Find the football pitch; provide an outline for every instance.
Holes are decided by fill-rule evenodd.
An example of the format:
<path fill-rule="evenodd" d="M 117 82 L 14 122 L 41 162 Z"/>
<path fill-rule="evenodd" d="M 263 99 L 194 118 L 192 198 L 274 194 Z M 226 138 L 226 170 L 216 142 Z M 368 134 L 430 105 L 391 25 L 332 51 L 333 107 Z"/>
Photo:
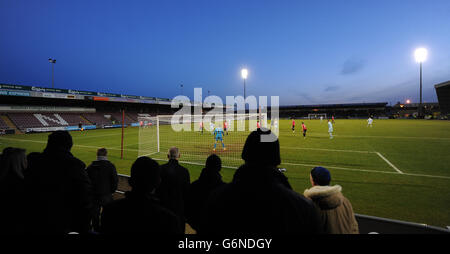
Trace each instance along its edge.
<path fill-rule="evenodd" d="M 323 166 L 329 169 L 332 175 L 332 184 L 342 185 L 344 194 L 350 200 L 356 213 L 445 227 L 450 224 L 450 121 L 410 120 L 375 120 L 372 128 L 368 127 L 366 120 L 338 120 L 334 124 L 334 139 L 329 139 L 327 122 L 318 120 L 296 120 L 296 130 L 292 133 L 290 120 L 281 120 L 279 124 L 279 137 L 281 149 L 282 168 L 286 168 L 286 174 L 295 191 L 302 193 L 306 188 L 310 188 L 309 173 L 313 166 Z M 100 147 L 106 147 L 109 152 L 108 157 L 116 166 L 119 173 L 128 175 L 132 162 L 140 155 L 139 150 L 139 128 L 125 128 L 123 159 L 121 159 L 121 129 L 103 129 L 80 132 L 71 132 L 74 143 L 72 153 L 87 164 L 96 159 L 96 150 Z M 196 180 L 200 174 L 204 162 L 209 154 L 213 153 L 214 139 L 210 131 L 175 133 L 168 126 L 160 126 L 160 152 L 153 152 L 148 156 L 157 159 L 161 165 L 166 159 L 167 149 L 171 146 L 179 146 L 181 154 L 180 161 L 189 169 L 192 181 Z M 242 164 L 240 157 L 242 146 L 248 133 L 231 132 L 224 137 L 225 152 L 219 142 L 215 153 L 222 157 L 225 166 L 221 172 L 225 182 L 231 181 L 235 168 Z M 10 146 L 25 148 L 28 152 L 41 152 L 46 144 L 48 133 L 39 134 L 0 135 L 0 149 Z M 301 121 L 304 121 L 308 129 L 305 140 L 301 132 Z"/>

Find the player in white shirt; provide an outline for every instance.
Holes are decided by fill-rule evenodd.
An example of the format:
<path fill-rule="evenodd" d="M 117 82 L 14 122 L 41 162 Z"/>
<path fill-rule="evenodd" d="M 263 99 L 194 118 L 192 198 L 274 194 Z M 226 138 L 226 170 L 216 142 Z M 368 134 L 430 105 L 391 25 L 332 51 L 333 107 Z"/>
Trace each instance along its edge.
<path fill-rule="evenodd" d="M 330 139 L 333 139 L 333 134 L 332 136 L 333 130 L 333 126 L 331 122 L 330 121 L 329 119 L 328 121 L 328 130 L 330 137 Z"/>
<path fill-rule="evenodd" d="M 367 121 L 368 122 L 368 126 L 372 127 L 373 121 L 373 120 L 370 116 Z"/>

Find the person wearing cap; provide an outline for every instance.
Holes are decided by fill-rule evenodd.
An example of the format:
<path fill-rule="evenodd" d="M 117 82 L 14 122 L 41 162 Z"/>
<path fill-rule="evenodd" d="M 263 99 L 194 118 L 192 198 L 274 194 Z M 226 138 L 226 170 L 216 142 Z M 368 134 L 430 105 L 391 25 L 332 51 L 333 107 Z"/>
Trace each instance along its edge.
<path fill-rule="evenodd" d="M 342 187 L 339 185 L 330 186 L 331 178 L 330 172 L 325 167 L 316 167 L 311 170 L 310 177 L 312 188 L 304 190 L 304 195 L 312 200 L 320 214 L 321 222 L 324 231 L 329 234 L 358 234 L 359 232 L 358 224 L 355 217 L 351 204 L 347 198 L 342 195 Z"/>
<path fill-rule="evenodd" d="M 277 167 L 281 162 L 279 140 L 269 129 L 262 128 L 250 133 L 246 141 L 242 153 L 242 159 L 246 162 L 236 170 L 231 183 L 223 185 L 217 189 L 209 196 L 202 219 L 199 234 L 313 234 L 321 232 L 318 215 L 312 201 L 293 191 L 287 179 Z"/>
<path fill-rule="evenodd" d="M 198 231 L 199 225 L 199 221 L 201 220 L 203 208 L 210 194 L 216 189 L 221 186 L 225 184 L 222 179 L 220 172 L 222 167 L 222 163 L 220 157 L 215 154 L 211 154 L 206 160 L 206 164 L 197 180 L 191 183 L 190 188 L 189 195 L 186 204 L 186 216 L 188 224 L 195 230 Z"/>

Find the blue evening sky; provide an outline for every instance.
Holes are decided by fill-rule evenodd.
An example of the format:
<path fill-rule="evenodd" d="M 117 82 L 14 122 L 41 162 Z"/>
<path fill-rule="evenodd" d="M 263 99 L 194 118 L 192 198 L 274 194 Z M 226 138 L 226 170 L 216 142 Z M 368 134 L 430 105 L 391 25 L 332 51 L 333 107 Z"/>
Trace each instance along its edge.
<path fill-rule="evenodd" d="M 423 66 L 424 102 L 437 101 L 434 84 L 450 80 L 450 1 L 382 0 L 283 1 L 253 0 L 234 0 L 88 1 L 0 0 L 0 83 L 5 83 L 51 87 L 51 66 L 47 58 L 55 58 L 55 87 L 60 88 L 172 98 L 181 93 L 180 83 L 184 83 L 183 94 L 193 98 L 193 87 L 202 87 L 204 96 L 208 91 L 223 98 L 243 94 L 243 81 L 239 74 L 242 67 L 248 67 L 247 95 L 279 95 L 281 105 L 374 102 L 395 103 L 409 98 L 417 103 L 419 94 L 419 65 L 415 62 L 413 52 L 416 47 L 426 47 L 430 54 Z"/>

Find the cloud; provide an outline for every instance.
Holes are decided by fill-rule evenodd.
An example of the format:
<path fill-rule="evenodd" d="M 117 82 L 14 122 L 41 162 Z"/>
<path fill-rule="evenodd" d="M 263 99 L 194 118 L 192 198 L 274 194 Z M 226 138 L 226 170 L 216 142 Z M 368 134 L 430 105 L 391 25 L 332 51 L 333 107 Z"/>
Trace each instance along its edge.
<path fill-rule="evenodd" d="M 341 73 L 343 75 L 347 75 L 354 74 L 362 70 L 366 64 L 365 60 L 356 58 L 349 58 L 343 63 Z"/>

